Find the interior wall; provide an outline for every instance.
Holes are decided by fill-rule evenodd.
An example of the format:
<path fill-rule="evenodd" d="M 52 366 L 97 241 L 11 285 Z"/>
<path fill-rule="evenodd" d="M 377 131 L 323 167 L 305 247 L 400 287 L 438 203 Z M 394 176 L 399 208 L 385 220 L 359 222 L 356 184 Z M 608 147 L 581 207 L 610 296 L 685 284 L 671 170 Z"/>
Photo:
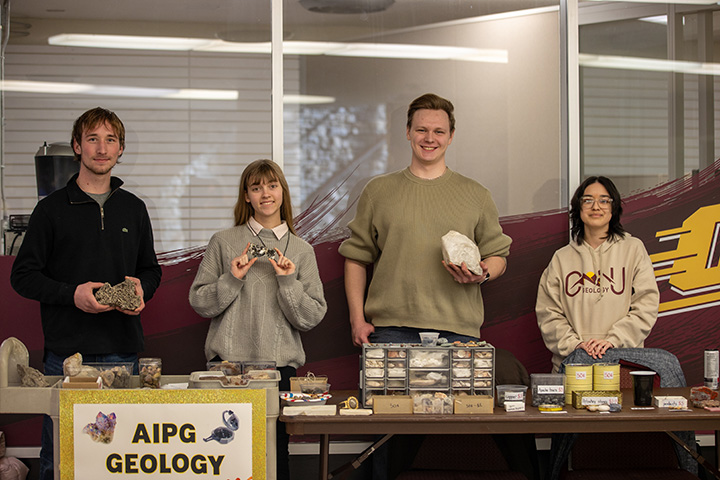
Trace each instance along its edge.
<path fill-rule="evenodd" d="M 325 57 L 309 57 L 304 62 L 303 75 L 305 93 L 335 96 L 339 104 L 350 105 L 376 103 L 386 106 L 388 118 L 388 172 L 407 166 L 410 159 L 405 130 L 407 105 L 416 97 L 427 92 L 434 92 L 451 100 L 455 104 L 456 134 L 447 156 L 450 167 L 481 182 L 490 188 L 502 216 L 558 208 L 562 201 L 558 189 L 560 174 L 560 114 L 559 27 L 557 10 L 520 16 L 405 31 L 384 36 L 377 41 L 416 44 L 449 45 L 508 50 L 508 63 L 485 63 L 461 61 L 377 59 L 356 59 Z"/>
<path fill-rule="evenodd" d="M 236 90 L 238 101 L 176 100 L 129 96 L 5 92 L 5 214 L 30 214 L 37 200 L 34 173 L 34 155 L 43 142 L 68 141 L 72 123 L 84 110 L 100 105 L 116 111 L 128 128 L 127 149 L 115 173 L 149 205 L 159 253 L 206 244 L 213 232 L 230 226 L 240 172 L 251 160 L 271 156 L 270 90 L 270 57 L 261 55 L 96 49 L 20 44 L 7 47 L 5 79 L 156 88 L 203 88 Z M 285 92 L 336 97 L 332 108 L 338 111 L 358 105 L 375 114 L 368 128 L 373 136 L 354 142 L 361 146 L 347 154 L 358 163 L 383 159 L 364 173 L 368 176 L 405 167 L 410 162 L 405 130 L 405 113 L 410 100 L 431 90 L 452 100 L 456 106 L 457 132 L 447 158 L 450 167 L 489 186 L 502 216 L 558 208 L 562 202 L 557 186 L 561 183 L 559 119 L 559 30 L 557 9 L 548 8 L 498 17 L 482 17 L 376 34 L 371 41 L 498 49 L 507 51 L 508 63 L 484 63 L 467 61 L 360 58 L 321 56 L 285 56 Z M 309 128 L 300 113 L 309 106 L 285 107 L 284 169 L 290 186 L 296 215 L 305 207 L 300 199 L 321 197 L 328 192 L 309 191 L 306 179 L 327 167 L 313 164 L 313 145 L 308 143 Z M 367 130 L 351 115 L 345 126 L 362 136 Z M 341 172 L 324 183 L 325 188 L 333 189 L 345 180 Z M 336 132 L 328 132 L 329 141 L 338 141 Z M 339 156 L 331 151 L 330 163 L 337 163 Z"/>

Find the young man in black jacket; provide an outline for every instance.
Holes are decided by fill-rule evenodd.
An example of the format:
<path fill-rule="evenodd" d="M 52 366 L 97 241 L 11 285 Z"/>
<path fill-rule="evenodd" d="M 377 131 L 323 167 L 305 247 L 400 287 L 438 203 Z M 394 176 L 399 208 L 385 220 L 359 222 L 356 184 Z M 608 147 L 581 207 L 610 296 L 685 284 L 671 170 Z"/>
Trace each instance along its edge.
<path fill-rule="evenodd" d="M 31 216 L 26 234 L 12 268 L 11 284 L 20 295 L 40 302 L 44 341 L 44 369 L 46 375 L 62 375 L 62 363 L 65 358 L 77 352 L 82 354 L 84 362 L 133 362 L 137 366 L 138 353 L 145 348 L 140 313 L 160 284 L 161 270 L 154 251 L 152 228 L 146 206 L 141 199 L 121 188 L 123 181 L 110 174 L 124 150 L 125 129 L 119 118 L 112 112 L 98 107 L 87 111 L 75 121 L 72 136 L 72 146 L 80 166 L 79 172 L 68 181 L 67 185 L 39 201 Z M 136 293 L 142 298 L 139 308 L 131 311 L 100 304 L 95 298 L 94 291 L 108 283 L 114 286 L 127 278 L 135 284 Z M 52 424 L 46 416 L 43 428 L 40 480 L 53 479 Z"/>

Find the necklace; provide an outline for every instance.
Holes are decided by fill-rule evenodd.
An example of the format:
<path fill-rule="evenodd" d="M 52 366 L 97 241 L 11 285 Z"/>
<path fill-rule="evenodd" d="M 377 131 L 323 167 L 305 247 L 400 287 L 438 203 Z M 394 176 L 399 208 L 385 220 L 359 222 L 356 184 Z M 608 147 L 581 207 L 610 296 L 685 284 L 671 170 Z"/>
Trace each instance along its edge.
<path fill-rule="evenodd" d="M 255 230 L 251 227 L 249 223 L 246 224 L 248 228 L 258 239 L 262 245 L 252 244 L 252 242 L 250 246 L 248 252 L 255 257 L 259 257 L 266 256 L 270 259 L 277 261 L 278 259 L 277 251 L 274 249 L 269 249 L 266 245 L 263 240 L 259 235 L 259 232 L 255 232 Z M 287 250 L 289 243 L 290 233 L 289 228 L 286 234 L 287 237 L 285 249 L 283 254 L 287 252 Z"/>

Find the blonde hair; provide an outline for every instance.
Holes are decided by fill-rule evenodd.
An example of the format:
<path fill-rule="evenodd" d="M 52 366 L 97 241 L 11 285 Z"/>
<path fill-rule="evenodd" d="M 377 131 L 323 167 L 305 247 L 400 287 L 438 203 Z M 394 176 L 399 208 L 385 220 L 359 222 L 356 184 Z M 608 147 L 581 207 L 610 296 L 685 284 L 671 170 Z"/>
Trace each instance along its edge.
<path fill-rule="evenodd" d="M 281 168 L 274 162 L 268 159 L 260 159 L 249 164 L 244 170 L 241 176 L 238 198 L 234 208 L 234 213 L 235 225 L 240 225 L 245 223 L 255 214 L 254 209 L 250 203 L 246 201 L 245 196 L 250 186 L 266 182 L 278 181 L 282 188 L 283 193 L 282 198 L 282 204 L 280 209 L 281 219 L 285 221 L 293 234 L 296 234 L 293 223 L 293 218 L 291 200 L 288 185 Z"/>

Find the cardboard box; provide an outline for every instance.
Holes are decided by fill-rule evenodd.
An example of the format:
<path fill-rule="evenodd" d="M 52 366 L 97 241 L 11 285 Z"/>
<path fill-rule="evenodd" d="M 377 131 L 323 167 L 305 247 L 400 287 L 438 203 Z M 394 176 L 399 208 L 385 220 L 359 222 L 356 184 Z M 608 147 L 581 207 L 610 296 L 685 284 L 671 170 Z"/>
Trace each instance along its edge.
<path fill-rule="evenodd" d="M 587 405 L 616 404 L 622 405 L 622 392 L 618 391 L 593 391 L 589 390 L 587 391 L 573 391 L 572 395 L 573 399 L 573 406 L 578 409 L 584 409 Z"/>
<path fill-rule="evenodd" d="M 102 377 L 65 377 L 62 384 L 62 388 L 69 389 L 102 389 Z"/>
<path fill-rule="evenodd" d="M 454 414 L 492 414 L 494 407 L 494 397 L 487 395 L 464 395 L 455 397 L 454 402 Z"/>
<path fill-rule="evenodd" d="M 681 396 L 655 396 L 654 399 L 655 406 L 661 408 L 687 408 L 688 402 L 686 398 Z"/>
<path fill-rule="evenodd" d="M 373 396 L 373 414 L 413 414 L 413 399 L 408 395 L 382 395 L 382 396 Z"/>
<path fill-rule="evenodd" d="M 505 411 L 508 412 L 521 412 L 525 411 L 525 402 L 523 401 L 510 401 L 506 400 L 504 404 Z"/>

